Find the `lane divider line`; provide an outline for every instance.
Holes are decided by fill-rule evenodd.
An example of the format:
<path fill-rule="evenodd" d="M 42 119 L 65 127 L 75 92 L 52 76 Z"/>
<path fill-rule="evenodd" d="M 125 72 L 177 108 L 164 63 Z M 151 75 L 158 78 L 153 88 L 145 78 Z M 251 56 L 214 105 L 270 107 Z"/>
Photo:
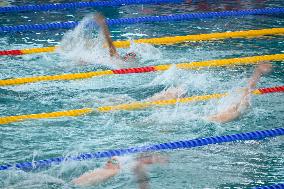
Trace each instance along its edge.
<path fill-rule="evenodd" d="M 196 34 L 192 35 L 180 36 L 165 37 L 155 38 L 141 39 L 133 40 L 134 43 L 139 43 L 137 44 L 146 43 L 156 45 L 169 45 L 181 43 L 186 42 L 192 42 L 210 40 L 216 40 L 234 38 L 239 38 L 258 37 L 270 35 L 283 35 L 284 33 L 284 28 L 269 28 L 271 29 L 249 30 L 229 32 L 224 32 L 204 34 Z M 53 52 L 60 48 L 59 46 L 52 46 L 50 47 L 32 48 L 13 50 L 4 50 L 0 51 L 0 56 L 14 56 L 30 54 L 42 53 Z M 117 48 L 126 48 L 130 46 L 131 41 L 130 40 L 127 40 L 123 41 L 115 41 L 114 44 Z"/>
<path fill-rule="evenodd" d="M 219 94 L 214 94 L 197 96 L 193 96 L 185 98 L 176 99 L 164 100 L 146 102 L 136 102 L 111 106 L 102 106 L 94 109 L 90 108 L 77 109 L 71 110 L 54 112 L 46 113 L 19 115 L 3 117 L 0 117 L 0 124 L 6 124 L 28 120 L 33 119 L 42 119 L 55 118 L 64 117 L 79 116 L 87 114 L 93 112 L 107 112 L 123 110 L 134 110 L 138 109 L 154 107 L 163 106 L 173 105 L 179 103 L 186 103 L 200 101 L 204 101 L 208 100 L 221 98 L 229 94 L 226 93 L 221 93 Z M 282 92 L 284 91 L 284 86 L 276 86 L 278 87 L 263 88 L 254 90 L 251 94 L 258 95 L 265 94 L 269 93 Z"/>
<path fill-rule="evenodd" d="M 58 165 L 66 162 L 77 161 L 82 161 L 101 158 L 109 158 L 115 156 L 120 156 L 140 153 L 161 151 L 170 150 L 187 149 L 216 144 L 221 144 L 230 142 L 252 140 L 261 140 L 267 138 L 275 137 L 284 135 L 284 128 L 277 128 L 273 129 L 264 130 L 228 135 L 207 137 L 194 139 L 185 140 L 168 142 L 156 144 L 142 146 L 136 147 L 131 147 L 123 149 L 117 149 L 104 151 L 100 152 L 90 153 L 83 153 L 76 156 L 58 157 L 49 158 L 49 159 L 38 160 L 31 162 L 23 162 L 19 163 L 11 164 L 0 165 L 0 170 L 20 169 L 25 170 L 30 170 L 47 167 L 54 165 Z"/>
<path fill-rule="evenodd" d="M 261 186 L 255 187 L 252 189 L 284 189 L 284 182 L 282 183 L 280 183 L 267 186 Z"/>
<path fill-rule="evenodd" d="M 227 11 L 209 12 L 199 12 L 183 14 L 176 14 L 157 16 L 149 16 L 130 18 L 106 19 L 107 26 L 127 24 L 128 25 L 132 24 L 145 23 L 153 23 L 170 22 L 185 21 L 201 19 L 216 19 L 231 17 L 241 17 L 253 15 L 257 16 L 258 15 L 278 15 L 284 13 L 284 8 L 280 7 L 281 8 L 272 8 L 256 9 L 234 10 Z M 0 33 L 16 32 L 37 31 L 49 30 L 62 29 L 71 29 L 77 26 L 80 23 L 77 21 L 69 21 L 65 22 L 56 22 L 48 23 L 34 24 L 30 24 L 10 26 L 0 26 Z M 95 23 L 90 22 L 90 26 Z M 102 1 L 106 3 L 109 1 Z M 140 0 L 145 2 L 146 0 Z M 164 1 L 160 0 L 158 1 Z M 180 1 L 176 0 L 174 1 Z"/>
<path fill-rule="evenodd" d="M 164 71 L 169 69 L 173 65 L 169 64 L 164 65 L 160 65 L 143 67 L 131 68 L 113 70 L 97 71 L 91 72 L 73 73 L 57 75 L 38 76 L 22 78 L 4 79 L 0 80 L 0 86 L 18 85 L 32 83 L 45 81 L 64 80 L 68 80 L 85 79 L 89 78 L 109 75 L 120 74 L 130 74 L 143 73 L 160 71 Z M 177 68 L 182 69 L 198 69 L 216 67 L 226 66 L 239 65 L 256 64 L 262 61 L 280 61 L 284 59 L 284 54 L 276 54 L 272 55 L 266 55 L 247 57 L 226 59 L 212 60 L 196 62 L 186 63 L 181 63 L 175 64 Z"/>
<path fill-rule="evenodd" d="M 112 0 L 110 1 L 95 1 L 81 2 L 59 3 L 40 4 L 32 5 L 12 6 L 0 7 L 0 13 L 14 13 L 18 12 L 39 11 L 43 11 L 58 10 L 73 9 L 93 7 L 111 7 L 120 6 L 131 5 L 148 4 L 152 4 L 173 3 L 181 3 L 185 1 L 183 0 Z"/>

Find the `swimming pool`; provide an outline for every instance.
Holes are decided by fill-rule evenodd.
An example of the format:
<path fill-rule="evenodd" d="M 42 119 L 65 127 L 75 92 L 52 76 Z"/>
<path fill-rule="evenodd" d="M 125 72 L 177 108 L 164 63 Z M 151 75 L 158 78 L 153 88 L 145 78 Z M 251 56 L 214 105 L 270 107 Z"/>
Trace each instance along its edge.
<path fill-rule="evenodd" d="M 75 155 L 79 153 L 92 152 L 179 140 L 230 134 L 283 127 L 283 93 L 253 96 L 251 110 L 236 121 L 224 124 L 207 123 L 200 118 L 225 105 L 216 100 L 157 108 L 151 108 L 133 111 L 121 111 L 110 113 L 92 113 L 84 116 L 34 120 L 12 123 L 0 126 L 1 150 L 0 164 L 28 161 L 60 156 Z M 117 75 L 81 80 L 43 82 L 24 85 L 3 87 L 0 89 L 1 99 L 1 116 L 47 112 L 124 103 L 145 99 L 169 86 L 183 84 L 187 89 L 187 96 L 226 92 L 244 85 L 251 74 L 254 66 L 237 66 L 239 67 L 205 69 L 197 71 L 181 70 L 173 68 L 165 72 L 123 75 Z M 167 165 L 150 167 L 151 188 L 246 188 L 277 183 L 284 181 L 283 155 L 283 136 L 276 138 L 254 141 L 214 145 L 192 149 L 162 152 L 171 159 Z M 131 48 L 143 56 L 137 67 L 143 66 L 259 55 L 283 53 L 283 36 L 272 36 L 268 37 L 199 42 L 168 46 L 159 46 L 139 45 Z M 284 25 L 283 15 L 278 16 L 252 16 L 163 23 L 148 23 L 133 25 L 112 26 L 111 31 L 114 39 L 141 38 L 232 31 L 280 27 Z M 88 161 L 70 162 L 48 168 L 27 172 L 16 170 L 0 172 L 0 187 L 5 188 L 74 188 L 70 181 L 84 172 L 102 165 L 105 159 L 97 159 Z M 84 72 L 111 67 L 111 65 L 99 66 L 92 63 L 80 65 L 58 53 L 29 55 L 14 57 L 1 57 L 1 79 L 39 75 Z M 202 6 L 197 2 L 193 8 L 190 4 L 174 5 L 161 5 L 127 6 L 116 8 L 105 8 L 100 10 L 109 18 L 135 17 L 143 15 L 165 15 L 173 13 L 182 13 L 219 10 L 232 6 L 237 9 L 268 7 L 280 7 L 284 5 L 282 1 L 260 1 L 242 2 L 242 6 L 232 3 L 227 3 L 220 1 L 203 1 Z M 0 39 L 1 49 L 19 49 L 40 46 L 58 45 L 66 30 L 52 30 L 48 31 L 2 34 Z M 1 25 L 16 25 L 26 23 L 42 23 L 56 21 L 81 20 L 86 14 L 92 13 L 95 9 L 81 9 L 77 11 L 57 11 L 0 15 Z M 135 181 L 130 170 L 126 168 L 119 176 L 93 188 L 137 188 Z M 271 73 L 263 77 L 257 88 L 283 85 L 283 62 L 273 62 L 274 69 Z M 27 4 L 23 1 L 15 1 L 14 5 Z"/>

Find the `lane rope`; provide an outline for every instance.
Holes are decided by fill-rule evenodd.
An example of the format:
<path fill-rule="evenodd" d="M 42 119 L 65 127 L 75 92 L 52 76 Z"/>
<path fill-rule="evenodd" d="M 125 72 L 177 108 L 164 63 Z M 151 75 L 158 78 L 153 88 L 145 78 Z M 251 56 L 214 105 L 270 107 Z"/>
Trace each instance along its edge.
<path fill-rule="evenodd" d="M 46 113 L 33 114 L 21 115 L 12 116 L 4 117 L 0 117 L 0 124 L 7 124 L 9 123 L 22 121 L 32 119 L 45 119 L 52 118 L 65 117 L 69 117 L 80 116 L 86 114 L 87 114 L 93 111 L 93 109 L 89 108 L 84 108 L 82 109 L 76 109 L 65 111 L 61 111 Z"/>
<path fill-rule="evenodd" d="M 148 108 L 156 106 L 164 106 L 173 105 L 179 103 L 186 103 L 200 101 L 205 101 L 207 100 L 221 98 L 228 95 L 227 93 L 222 93 L 218 94 L 214 94 L 197 96 L 193 96 L 185 98 L 175 99 L 164 100 L 144 102 L 136 102 L 111 106 L 102 106 L 94 109 L 90 108 L 77 109 L 65 111 L 52 112 L 48 113 L 31 114 L 25 115 L 19 115 L 3 117 L 0 117 L 0 124 L 6 124 L 33 119 L 41 119 L 54 118 L 70 116 L 79 116 L 87 114 L 95 111 L 100 113 L 106 112 L 122 110 L 133 110 L 137 109 Z M 257 89 L 252 92 L 252 94 L 257 95 L 265 94 L 269 93 L 282 92 L 284 91 L 284 86 L 276 86 L 278 87 L 265 88 Z"/>
<path fill-rule="evenodd" d="M 17 85 L 32 83 L 46 81 L 51 81 L 58 80 L 64 81 L 69 80 L 84 79 L 101 76 L 111 75 L 118 74 L 127 74 L 142 73 L 162 71 L 168 70 L 172 65 L 170 64 L 164 64 L 166 65 L 161 65 L 142 67 L 121 69 L 113 70 L 97 71 L 91 72 L 73 73 L 57 75 L 36 76 L 32 77 L 20 78 L 6 79 L 0 80 L 0 86 L 4 86 Z M 247 57 L 237 58 L 226 59 L 212 60 L 196 62 L 186 63 L 181 63 L 175 64 L 177 68 L 182 69 L 198 69 L 214 67 L 226 66 L 239 65 L 256 64 L 262 61 L 279 61 L 284 59 L 284 54 L 275 54 L 273 55 L 267 55 Z"/>
<path fill-rule="evenodd" d="M 251 30 L 244 31 L 226 32 L 215 33 L 203 34 L 180 36 L 167 37 L 155 38 L 143 39 L 133 40 L 132 42 L 141 44 L 142 43 L 146 43 L 156 45 L 165 45 L 181 43 L 191 41 L 199 41 L 212 40 L 225 39 L 232 38 L 255 37 L 259 37 L 269 35 L 279 35 L 284 34 L 284 28 L 270 28 L 272 29 Z M 127 40 L 125 41 L 116 41 L 115 40 L 114 45 L 119 48 L 125 48 L 130 47 L 130 42 L 131 41 Z"/>
<path fill-rule="evenodd" d="M 212 12 L 203 12 L 183 14 L 178 14 L 159 16 L 152 16 L 142 17 L 130 18 L 108 19 L 107 18 L 106 23 L 110 26 L 114 25 L 133 24 L 143 23 L 150 22 L 164 22 L 181 21 L 201 19 L 223 18 L 226 17 L 240 17 L 252 15 L 267 15 L 284 14 L 284 8 L 265 8 L 263 9 L 259 9 L 237 10 L 228 11 Z M 80 23 L 76 21 L 70 21 L 66 22 L 57 22 L 41 24 L 30 24 L 26 25 L 8 26 L 0 26 L 0 33 L 14 32 L 35 31 L 49 30 L 60 29 L 71 29 L 77 26 Z M 107 0 L 103 2 L 108 2 Z"/>
<path fill-rule="evenodd" d="M 184 98 L 175 99 L 163 100 L 147 102 L 136 102 L 111 106 L 106 106 L 98 107 L 95 111 L 102 112 L 106 112 L 122 110 L 134 110 L 139 109 L 148 108 L 156 106 L 164 106 L 173 105 L 179 103 L 185 103 L 201 101 L 205 101 L 213 99 L 216 99 L 224 97 L 228 95 L 228 93 L 220 93 L 218 94 L 211 94 L 207 95 L 195 96 Z M 268 93 L 283 92 L 284 90 L 284 86 L 279 86 L 275 87 L 258 89 L 257 89 L 252 92 L 252 94 L 257 95 L 265 94 Z"/>
<path fill-rule="evenodd" d="M 12 164 L 0 165 L 0 170 L 7 170 L 15 168 L 17 169 L 28 170 L 47 167 L 49 166 L 61 164 L 65 162 L 76 161 L 80 161 L 93 159 L 104 158 L 109 158 L 115 156 L 121 156 L 131 154 L 150 152 L 183 149 L 187 149 L 215 144 L 220 144 L 224 143 L 237 141 L 256 140 L 284 135 L 284 128 L 278 128 L 274 129 L 265 130 L 243 133 L 212 137 L 200 138 L 189 140 L 176 141 L 157 144 L 143 146 L 137 147 L 133 147 L 122 149 L 110 150 L 101 152 L 91 153 L 83 153 L 77 156 L 60 157 L 56 157 L 47 159 L 30 162 L 25 162 Z"/>
<path fill-rule="evenodd" d="M 267 186 L 261 186 L 253 188 L 254 189 L 284 189 L 284 182 L 282 183 L 280 183 Z"/>
<path fill-rule="evenodd" d="M 151 4 L 172 3 L 181 3 L 185 1 L 183 0 L 113 0 L 111 1 L 100 1 L 80 2 L 62 3 L 58 3 L 42 4 L 32 5 L 14 6 L 0 7 L 0 13 L 13 13 L 17 12 L 40 11 L 60 10 L 67 9 L 74 9 L 92 7 L 96 7 L 94 8 L 101 7 L 106 7 L 123 6 L 128 5 L 147 4 Z"/>
<path fill-rule="evenodd" d="M 284 33 L 284 28 L 269 28 L 271 29 L 251 30 L 242 31 L 228 32 L 213 33 L 205 34 L 200 34 L 180 36 L 165 37 L 155 38 L 142 39 L 132 40 L 132 42 L 140 44 L 142 43 L 146 43 L 156 45 L 168 45 L 186 42 L 192 41 L 194 42 L 198 41 L 213 40 L 233 38 L 256 37 L 258 37 L 270 35 L 283 35 Z M 16 50 L 4 50 L 0 51 L 0 56 L 15 56 L 20 55 L 31 54 L 53 52 L 59 47 L 54 46 L 52 47 L 32 48 L 28 49 Z M 114 41 L 114 45 L 118 48 L 125 48 L 130 47 L 131 40 L 126 40 L 124 41 Z"/>

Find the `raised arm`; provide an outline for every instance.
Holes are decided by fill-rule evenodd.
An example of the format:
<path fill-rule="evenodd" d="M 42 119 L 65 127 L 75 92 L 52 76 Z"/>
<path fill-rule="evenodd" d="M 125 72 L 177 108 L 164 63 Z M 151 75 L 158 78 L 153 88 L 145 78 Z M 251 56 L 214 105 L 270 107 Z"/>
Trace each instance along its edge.
<path fill-rule="evenodd" d="M 231 121 L 239 117 L 244 111 L 246 109 L 249 107 L 249 95 L 251 92 L 255 87 L 261 76 L 271 71 L 272 67 L 272 65 L 268 63 L 262 63 L 256 67 L 254 72 L 252 76 L 249 80 L 248 82 L 248 86 L 245 88 L 241 98 L 240 98 L 239 102 L 233 104 L 227 108 L 216 114 L 207 117 L 207 121 L 208 120 L 216 122 L 223 123 Z"/>
<path fill-rule="evenodd" d="M 147 165 L 159 163 L 163 164 L 168 162 L 168 160 L 166 157 L 155 155 L 148 155 L 144 156 L 143 153 L 141 156 L 137 158 L 137 162 L 133 170 L 135 177 L 136 175 L 137 182 L 139 186 L 139 189 L 149 189 L 150 187 L 150 183 L 149 185 L 150 179 L 150 178 L 147 172 L 146 167 Z"/>
<path fill-rule="evenodd" d="M 272 64 L 267 63 L 263 63 L 259 65 L 255 70 L 252 76 L 249 80 L 248 84 L 248 88 L 251 89 L 255 88 L 255 87 L 257 83 L 260 79 L 262 75 L 267 73 L 271 71 L 272 67 Z"/>
<path fill-rule="evenodd" d="M 112 38 L 111 38 L 109 30 L 105 20 L 105 17 L 104 16 L 100 14 L 96 14 L 94 17 L 94 18 L 96 22 L 102 29 L 103 34 L 105 38 L 107 45 L 109 49 L 109 52 L 110 56 L 114 56 L 118 58 L 120 58 L 119 54 L 117 52 L 116 48 L 113 43 Z"/>

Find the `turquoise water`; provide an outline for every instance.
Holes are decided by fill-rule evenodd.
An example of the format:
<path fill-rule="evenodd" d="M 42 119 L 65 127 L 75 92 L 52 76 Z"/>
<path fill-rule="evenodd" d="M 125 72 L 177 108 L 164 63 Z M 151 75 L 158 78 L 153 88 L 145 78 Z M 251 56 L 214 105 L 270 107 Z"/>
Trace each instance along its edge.
<path fill-rule="evenodd" d="M 109 113 L 93 113 L 86 116 L 36 120 L 1 125 L 0 130 L 1 145 L 0 164 L 28 161 L 60 156 L 75 155 L 79 153 L 92 152 L 171 141 L 229 134 L 283 127 L 284 114 L 283 93 L 253 96 L 251 109 L 238 120 L 224 124 L 207 123 L 201 118 L 227 105 L 228 99 L 194 103 L 160 108 L 153 108 L 134 111 L 124 111 Z M 47 112 L 89 107 L 119 104 L 144 99 L 172 85 L 186 85 L 188 96 L 231 91 L 231 90 L 245 85 L 255 66 L 240 66 L 224 69 L 218 68 L 195 71 L 172 69 L 163 73 L 153 73 L 111 76 L 74 81 L 61 81 L 45 82 L 16 86 L 4 87 L 0 89 L 0 108 L 1 116 Z M 259 141 L 240 142 L 209 146 L 187 150 L 180 150 L 161 153 L 169 158 L 169 163 L 161 166 L 156 165 L 149 167 L 151 188 L 249 188 L 254 186 L 274 184 L 284 180 L 284 169 L 283 136 Z M 142 56 L 138 66 L 153 65 L 270 54 L 283 53 L 283 36 L 272 36 L 254 39 L 231 39 L 219 41 L 202 42 L 168 46 L 152 46 L 146 45 L 132 46 L 131 50 Z M 117 26 L 110 28 L 114 39 L 131 39 L 216 32 L 279 27 L 284 27 L 284 20 L 283 16 L 251 16 L 239 18 L 212 19 L 170 23 L 153 23 Z M 47 54 L 28 55 L 19 57 L 0 57 L 1 79 L 42 75 L 83 72 L 111 68 L 112 64 L 95 53 L 84 54 L 91 62 L 81 65 L 72 59 L 81 56 L 74 56 L 55 53 Z M 45 169 L 28 172 L 13 170 L 0 172 L 0 188 L 76 188 L 69 182 L 86 171 L 104 165 L 105 159 L 80 162 L 71 162 Z M 144 15 L 164 15 L 172 13 L 185 13 L 190 12 L 245 8 L 280 7 L 284 5 L 282 1 L 245 1 L 239 6 L 237 1 L 226 3 L 222 1 L 204 1 L 203 3 L 175 5 L 128 6 L 101 10 L 110 18 L 133 17 Z M 16 49 L 58 45 L 66 31 L 62 30 L 8 34 L 0 34 L 0 49 Z M 56 21 L 80 20 L 87 14 L 92 13 L 95 9 L 80 9 L 76 11 L 59 11 L 15 14 L 11 15 L 5 14 L 0 16 L 1 25 L 14 25 L 28 23 L 42 23 Z M 130 168 L 125 168 L 119 175 L 102 184 L 91 188 L 138 188 Z M 257 87 L 270 87 L 284 85 L 284 62 L 273 62 L 273 71 L 262 78 Z M 32 1 L 9 1 L 15 5 L 36 3 Z M 97 61 L 106 61 L 105 66 L 98 66 Z M 95 52 L 102 52 L 97 48 Z M 82 53 L 87 49 L 81 49 Z"/>

